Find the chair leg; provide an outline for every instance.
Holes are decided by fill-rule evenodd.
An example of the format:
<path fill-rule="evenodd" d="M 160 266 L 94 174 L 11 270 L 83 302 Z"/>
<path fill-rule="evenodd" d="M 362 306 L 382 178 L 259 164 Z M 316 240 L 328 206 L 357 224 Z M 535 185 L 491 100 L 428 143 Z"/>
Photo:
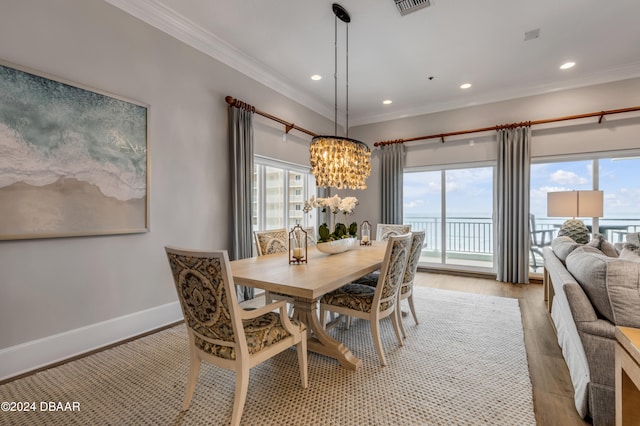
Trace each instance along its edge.
<path fill-rule="evenodd" d="M 407 337 L 406 331 L 403 324 L 401 306 L 399 302 L 398 305 L 394 312 L 395 316 L 396 316 L 399 327 L 402 334 L 402 337 L 405 338 Z"/>
<path fill-rule="evenodd" d="M 414 304 L 413 295 L 412 293 L 408 298 L 408 303 L 413 317 L 416 325 L 418 325 L 419 324 L 415 308 Z"/>
<path fill-rule="evenodd" d="M 308 388 L 308 367 L 307 344 L 307 332 L 306 330 L 301 333 L 301 340 L 296 346 L 299 366 L 301 378 L 301 384 L 304 389 Z"/>
<path fill-rule="evenodd" d="M 401 326 L 401 318 L 400 309 L 399 305 L 396 305 L 396 308 L 392 314 L 390 315 L 393 326 L 398 342 L 400 346 L 403 346 L 403 340 Z"/>
<path fill-rule="evenodd" d="M 231 426 L 239 426 L 247 396 L 249 376 L 249 368 L 243 365 L 236 371 L 236 379 L 235 394 L 232 412 Z"/>
<path fill-rule="evenodd" d="M 387 362 L 382 348 L 380 333 L 379 326 L 379 319 L 370 320 L 370 326 L 374 343 L 380 362 L 382 366 L 386 366 Z"/>
<path fill-rule="evenodd" d="M 185 396 L 183 402 L 182 411 L 185 411 L 189 409 L 191 400 L 195 390 L 200 369 L 201 362 L 194 348 L 190 348 L 190 361 L 188 377 L 186 388 Z"/>

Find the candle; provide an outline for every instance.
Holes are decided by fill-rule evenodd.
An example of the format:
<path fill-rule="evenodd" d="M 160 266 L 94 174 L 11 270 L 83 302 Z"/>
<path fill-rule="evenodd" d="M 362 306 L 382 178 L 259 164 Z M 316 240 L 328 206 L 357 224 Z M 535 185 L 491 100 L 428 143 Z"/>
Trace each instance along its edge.
<path fill-rule="evenodd" d="M 366 243 L 369 242 L 369 236 L 367 235 L 363 235 L 362 237 L 362 241 Z"/>
<path fill-rule="evenodd" d="M 300 248 L 294 248 L 293 251 L 293 257 L 297 259 L 303 258 L 302 257 L 302 249 Z"/>

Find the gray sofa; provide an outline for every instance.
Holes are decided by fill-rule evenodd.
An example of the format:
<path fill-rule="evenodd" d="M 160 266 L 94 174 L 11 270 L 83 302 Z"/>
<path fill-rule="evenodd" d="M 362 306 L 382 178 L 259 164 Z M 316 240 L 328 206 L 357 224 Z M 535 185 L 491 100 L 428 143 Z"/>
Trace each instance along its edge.
<path fill-rule="evenodd" d="M 544 274 L 545 295 L 561 349 L 568 368 L 574 388 L 574 398 L 577 411 L 584 418 L 590 416 L 595 426 L 615 424 L 615 326 L 640 327 L 640 259 L 637 246 L 630 244 L 625 245 L 620 257 L 615 249 L 607 242 L 593 241 L 586 245 L 577 243 L 567 236 L 554 239 L 550 247 L 545 247 L 543 251 L 545 269 Z"/>

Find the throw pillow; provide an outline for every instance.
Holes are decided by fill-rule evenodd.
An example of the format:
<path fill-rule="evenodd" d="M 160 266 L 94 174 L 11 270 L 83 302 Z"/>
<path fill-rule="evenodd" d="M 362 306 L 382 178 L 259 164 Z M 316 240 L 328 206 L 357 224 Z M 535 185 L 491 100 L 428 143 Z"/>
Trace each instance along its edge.
<path fill-rule="evenodd" d="M 620 259 L 627 260 L 640 263 L 640 247 L 630 243 L 625 243 L 619 257 Z"/>
<path fill-rule="evenodd" d="M 619 253 L 613 245 L 606 240 L 602 234 L 594 234 L 592 240 L 586 245 L 594 247 L 601 251 L 604 254 L 609 257 L 618 257 Z"/>
<path fill-rule="evenodd" d="M 596 249 L 588 246 L 582 246 L 571 253 L 566 260 L 567 269 L 580 285 L 595 308 L 602 316 L 610 321 L 615 325 L 640 328 L 640 317 L 637 312 L 640 305 L 640 294 L 638 290 L 640 283 L 640 263 L 626 261 L 607 257 Z"/>
<path fill-rule="evenodd" d="M 581 245 L 568 236 L 559 236 L 553 240 L 551 246 L 554 253 L 564 264 L 568 255 Z"/>
<path fill-rule="evenodd" d="M 635 245 L 636 246 L 640 246 L 640 233 L 638 232 L 634 233 L 626 234 L 625 238 L 627 243 L 630 243 Z"/>

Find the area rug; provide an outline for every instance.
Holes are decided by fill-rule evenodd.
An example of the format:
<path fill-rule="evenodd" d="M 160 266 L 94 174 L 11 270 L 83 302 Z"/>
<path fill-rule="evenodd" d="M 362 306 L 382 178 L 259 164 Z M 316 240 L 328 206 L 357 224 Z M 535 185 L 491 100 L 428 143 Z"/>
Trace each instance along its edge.
<path fill-rule="evenodd" d="M 404 346 L 398 346 L 390 322 L 384 320 L 381 333 L 388 366 L 380 367 L 366 320 L 354 320 L 349 330 L 340 325 L 331 331 L 334 336 L 345 343 L 363 363 L 357 371 L 346 370 L 333 359 L 309 353 L 309 389 L 301 389 L 295 350 L 289 350 L 251 370 L 248 395 L 241 424 L 257 425 L 535 425 L 535 417 L 518 300 L 420 287 L 414 291 L 420 325 L 415 325 L 411 316 L 404 318 L 407 335 Z M 183 324 L 157 333 L 0 386 L 0 402 L 26 402 L 36 410 L 27 412 L 0 412 L 0 425 L 224 425 L 230 422 L 235 380 L 234 372 L 203 364 L 190 410 L 180 413 L 188 367 L 187 335 Z"/>

